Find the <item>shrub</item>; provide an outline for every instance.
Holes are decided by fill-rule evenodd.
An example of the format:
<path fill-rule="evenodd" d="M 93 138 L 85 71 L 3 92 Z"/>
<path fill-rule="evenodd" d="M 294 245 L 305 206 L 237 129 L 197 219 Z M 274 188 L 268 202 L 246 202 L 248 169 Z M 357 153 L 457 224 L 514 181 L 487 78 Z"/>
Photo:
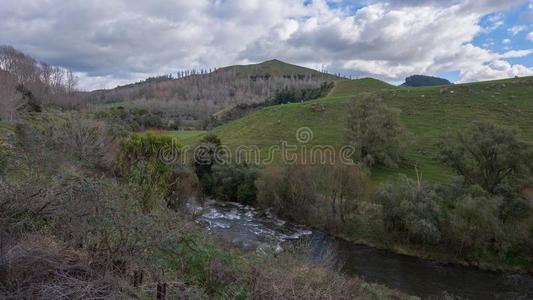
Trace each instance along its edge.
<path fill-rule="evenodd" d="M 255 181 L 257 177 L 258 170 L 256 168 L 245 165 L 232 164 L 228 165 L 222 164 L 218 164 L 213 167 L 213 174 L 212 172 L 213 195 L 218 199 L 225 201 L 234 201 L 248 205 L 255 204 L 257 190 L 255 186 Z"/>
<path fill-rule="evenodd" d="M 196 174 L 200 182 L 203 192 L 208 195 L 214 195 L 214 181 L 212 175 L 212 169 L 216 162 L 217 158 L 219 154 L 219 148 L 221 145 L 221 141 L 215 134 L 209 134 L 205 136 L 195 148 L 193 160 L 193 166 Z"/>
<path fill-rule="evenodd" d="M 441 210 L 439 206 L 440 199 L 431 187 L 427 184 L 414 181 L 405 177 L 402 177 L 392 184 L 386 184 L 379 189 L 377 196 L 378 200 L 382 204 L 384 225 L 389 232 L 406 239 L 414 243 L 423 244 L 436 244 L 440 242 L 441 238 L 440 220 L 441 216 Z"/>
<path fill-rule="evenodd" d="M 251 204 L 255 203 L 257 191 L 255 185 L 258 170 L 254 167 L 245 164 L 227 163 L 223 157 L 224 153 L 221 147 L 221 141 L 215 134 L 207 134 L 200 142 L 195 149 L 193 164 L 203 190 L 204 194 L 225 201 L 234 201 L 246 204 Z"/>
<path fill-rule="evenodd" d="M 365 200 L 368 186 L 366 175 L 356 165 L 314 165 L 297 164 L 279 168 L 270 167 L 262 171 L 257 181 L 258 195 L 258 205 L 265 208 L 270 207 L 277 213 L 302 223 L 309 224 L 319 227 L 329 227 L 333 230 L 340 226 L 346 225 L 357 207 L 358 203 Z"/>
<path fill-rule="evenodd" d="M 355 146 L 354 161 L 364 163 L 367 167 L 371 167 L 375 164 L 379 164 L 391 167 L 397 167 L 403 155 L 408 137 L 404 128 L 400 123 L 399 118 L 400 112 L 386 106 L 380 99 L 376 99 L 368 96 L 358 98 L 354 98 L 349 106 L 347 127 L 348 131 L 348 142 Z"/>
<path fill-rule="evenodd" d="M 146 114 L 141 117 L 140 122 L 143 128 L 147 129 L 148 128 L 162 128 L 164 127 L 162 118 L 156 115 L 152 114 Z"/>
<path fill-rule="evenodd" d="M 491 250 L 498 250 L 497 240 L 501 239 L 502 235 L 501 224 L 497 214 L 501 199 L 490 195 L 468 195 L 468 194 L 457 200 L 456 207 L 449 212 L 448 223 L 445 229 L 446 240 L 450 245 L 456 254 L 463 257 L 475 258 L 479 258 L 485 253 Z"/>
<path fill-rule="evenodd" d="M 533 173 L 533 146 L 522 139 L 515 130 L 490 123 L 474 123 L 468 130 L 458 133 L 456 138 L 445 137 L 439 142 L 440 156 L 441 160 L 454 169 L 459 175 L 464 176 L 467 184 L 477 184 L 492 193 L 496 193 L 504 185 L 508 185 L 514 188 L 518 189 L 531 182 L 531 177 Z"/>
<path fill-rule="evenodd" d="M 6 145 L 0 140 L 0 178 L 2 178 L 5 174 L 5 173 L 7 166 L 8 160 L 7 158 L 9 154 L 8 146 Z"/>
<path fill-rule="evenodd" d="M 116 165 L 119 173 L 131 183 L 141 186 L 144 191 L 144 210 L 149 211 L 163 204 L 163 200 L 173 193 L 174 185 L 180 173 L 180 168 L 179 161 L 181 146 L 171 137 L 152 134 L 132 134 L 121 142 L 120 150 L 116 158 Z"/>
<path fill-rule="evenodd" d="M 323 82 L 320 87 L 314 88 L 299 88 L 291 87 L 293 88 L 286 87 L 277 91 L 276 91 L 274 95 L 270 101 L 268 101 L 267 105 L 274 105 L 307 101 L 310 100 L 326 96 L 329 92 L 334 86 L 334 82 Z"/>
<path fill-rule="evenodd" d="M 90 260 L 79 252 L 68 248 L 62 243 L 51 238 L 47 238 L 36 235 L 31 235 L 11 245 L 8 246 L 5 253 L 0 253 L 0 269 L 2 273 L 0 277 L 0 299 L 29 299 L 33 298 L 42 299 L 112 299 L 127 298 L 127 294 L 119 279 L 93 268 Z"/>
<path fill-rule="evenodd" d="M 57 154 L 61 153 L 63 156 L 96 166 L 106 168 L 110 167 L 111 161 L 110 154 L 115 143 L 115 137 L 109 133 L 107 126 L 102 122 L 88 118 L 82 114 L 76 113 L 65 113 L 54 111 L 46 111 L 38 115 L 30 116 L 26 116 L 26 122 L 17 124 L 16 130 L 19 146 L 23 146 L 27 152 L 32 148 L 36 151 L 42 151 L 44 145 L 47 148 L 46 151 Z"/>
<path fill-rule="evenodd" d="M 368 284 L 356 277 L 348 277 L 335 272 L 335 268 L 328 259 L 314 259 L 313 264 L 305 263 L 306 255 L 304 250 L 298 249 L 284 252 L 275 257 L 269 256 L 260 259 L 253 266 L 250 281 L 250 299 L 354 299 L 405 299 L 401 295 L 384 290 L 383 288 L 373 284 Z"/>

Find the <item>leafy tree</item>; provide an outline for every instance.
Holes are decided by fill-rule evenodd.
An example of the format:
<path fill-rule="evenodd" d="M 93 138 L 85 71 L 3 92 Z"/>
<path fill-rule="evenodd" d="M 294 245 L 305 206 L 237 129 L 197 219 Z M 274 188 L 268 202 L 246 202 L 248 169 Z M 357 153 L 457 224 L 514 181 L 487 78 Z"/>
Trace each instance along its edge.
<path fill-rule="evenodd" d="M 222 160 L 221 141 L 215 134 L 209 134 L 201 139 L 194 152 L 194 158 L 193 165 L 203 191 L 207 195 L 212 196 L 224 201 L 234 201 L 246 204 L 254 204 L 256 197 L 255 181 L 257 176 L 257 169 L 243 164 L 227 164 Z"/>
<path fill-rule="evenodd" d="M 0 179 L 5 175 L 5 171 L 7 166 L 7 159 L 8 151 L 6 146 L 1 143 L 1 140 L 0 142 Z"/>
<path fill-rule="evenodd" d="M 449 215 L 447 224 L 444 228 L 446 241 L 458 255 L 464 256 L 472 258 L 479 257 L 488 250 L 498 250 L 497 241 L 502 239 L 502 226 L 498 214 L 501 198 L 496 196 L 479 193 L 477 194 L 467 194 L 457 200 L 455 208 L 448 213 Z"/>
<path fill-rule="evenodd" d="M 400 161 L 404 151 L 405 143 L 408 139 L 406 131 L 399 121 L 399 111 L 388 107 L 381 100 L 368 96 L 353 99 L 349 107 L 348 128 L 348 140 L 355 148 L 354 161 L 361 162 L 370 167 L 375 164 L 380 164 L 391 167 L 397 167 Z"/>
<path fill-rule="evenodd" d="M 533 149 L 532 145 L 522 140 L 517 131 L 513 129 L 486 122 L 474 123 L 467 131 L 459 132 L 455 138 L 444 138 L 439 142 L 440 156 L 441 160 L 454 169 L 459 175 L 464 176 L 467 184 L 477 184 L 492 193 L 500 193 L 497 191 L 510 187 L 515 190 L 524 186 L 533 174 Z"/>
<path fill-rule="evenodd" d="M 164 127 L 163 122 L 163 120 L 159 116 L 152 114 L 148 114 L 150 113 L 143 115 L 140 119 L 140 123 L 142 124 L 144 128 L 160 128 Z"/>
<path fill-rule="evenodd" d="M 258 170 L 255 168 L 244 165 L 231 164 L 229 165 L 221 164 L 213 165 L 213 192 L 217 199 L 228 201 L 234 201 L 245 204 L 254 204 L 256 199 L 257 190 L 255 186 L 255 182 Z"/>
<path fill-rule="evenodd" d="M 211 196 L 214 192 L 214 184 L 212 174 L 212 169 L 216 162 L 217 157 L 219 148 L 221 144 L 221 140 L 214 134 L 208 134 L 199 141 L 201 142 L 197 145 L 193 154 L 193 164 L 195 172 L 200 182 L 203 192 Z"/>
<path fill-rule="evenodd" d="M 407 87 L 415 87 L 428 86 L 445 85 L 449 85 L 453 84 L 449 81 L 445 79 L 431 76 L 419 75 L 412 75 L 414 76 L 407 77 L 404 84 L 402 84 L 402 86 Z"/>
<path fill-rule="evenodd" d="M 340 221 L 343 225 L 347 223 L 348 215 L 354 212 L 357 208 L 361 201 L 367 198 L 368 190 L 368 179 L 366 173 L 357 166 L 338 163 L 335 165 L 320 165 L 313 168 L 314 172 L 313 176 L 316 178 L 314 184 L 317 188 L 317 192 L 321 195 L 321 199 L 327 203 L 331 208 L 331 213 L 334 219 Z"/>
<path fill-rule="evenodd" d="M 413 242 L 423 244 L 437 244 L 441 239 L 440 220 L 442 213 L 439 203 L 440 199 L 430 185 L 424 183 L 411 180 L 406 177 L 403 177 L 392 184 L 386 184 L 379 189 L 377 195 L 378 200 L 382 204 L 384 225 L 389 232 L 396 234 Z"/>
<path fill-rule="evenodd" d="M 349 224 L 354 212 L 358 206 L 366 197 L 368 189 L 368 181 L 365 173 L 356 166 L 339 164 L 333 165 L 312 165 L 300 163 L 289 165 L 283 168 L 275 167 L 264 168 L 256 182 L 258 191 L 257 202 L 259 207 L 272 208 L 274 212 L 299 222 L 323 228 L 327 226 L 332 230 Z"/>
<path fill-rule="evenodd" d="M 151 134 L 132 134 L 123 140 L 121 143 L 120 151 L 116 158 L 116 166 L 119 173 L 131 183 L 141 187 L 143 202 L 143 207 L 145 211 L 151 211 L 161 205 L 163 200 L 167 200 L 167 205 L 169 205 L 168 196 L 175 194 L 176 188 L 174 184 L 178 182 L 179 175 L 177 166 L 182 145 L 178 145 L 171 137 Z"/>

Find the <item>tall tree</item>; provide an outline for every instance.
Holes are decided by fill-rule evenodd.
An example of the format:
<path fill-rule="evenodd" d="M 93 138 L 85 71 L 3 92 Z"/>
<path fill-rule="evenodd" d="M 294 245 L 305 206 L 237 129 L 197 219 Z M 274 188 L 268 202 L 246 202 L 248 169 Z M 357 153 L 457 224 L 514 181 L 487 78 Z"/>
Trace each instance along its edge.
<path fill-rule="evenodd" d="M 492 193 L 496 192 L 499 186 L 506 184 L 515 188 L 521 187 L 530 181 L 533 174 L 533 146 L 523 140 L 515 129 L 509 128 L 486 122 L 477 122 L 465 131 L 459 132 L 455 138 L 446 137 L 439 142 L 440 156 L 441 160 L 450 166 L 470 184 L 477 184 Z"/>
<path fill-rule="evenodd" d="M 380 164 L 391 167 L 397 167 L 400 161 L 404 151 L 405 145 L 409 140 L 409 136 L 399 120 L 400 111 L 387 107 L 382 100 L 369 96 L 364 96 L 353 99 L 348 108 L 348 142 L 355 147 L 354 161 L 360 162 L 369 167 L 375 164 Z"/>

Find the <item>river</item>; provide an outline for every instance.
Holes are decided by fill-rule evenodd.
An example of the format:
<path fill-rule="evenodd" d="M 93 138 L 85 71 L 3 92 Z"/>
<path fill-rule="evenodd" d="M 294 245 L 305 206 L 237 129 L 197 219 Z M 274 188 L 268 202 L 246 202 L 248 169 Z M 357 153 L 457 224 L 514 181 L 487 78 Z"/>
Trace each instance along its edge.
<path fill-rule="evenodd" d="M 259 254 L 266 252 L 279 252 L 292 244 L 302 241 L 309 247 L 310 259 L 318 260 L 325 255 L 332 257 L 341 271 L 346 274 L 359 276 L 369 282 L 381 284 L 408 294 L 425 298 L 437 298 L 446 294 L 460 297 L 464 299 L 533 299 L 533 276 L 527 275 L 486 271 L 452 264 L 445 264 L 398 254 L 338 239 L 320 231 L 312 230 L 303 226 L 287 222 L 268 212 L 259 212 L 252 207 L 241 205 L 237 203 L 224 203 L 209 201 L 202 209 L 196 208 L 198 213 L 197 222 L 205 224 L 209 232 L 220 236 L 249 251 L 255 251 Z"/>

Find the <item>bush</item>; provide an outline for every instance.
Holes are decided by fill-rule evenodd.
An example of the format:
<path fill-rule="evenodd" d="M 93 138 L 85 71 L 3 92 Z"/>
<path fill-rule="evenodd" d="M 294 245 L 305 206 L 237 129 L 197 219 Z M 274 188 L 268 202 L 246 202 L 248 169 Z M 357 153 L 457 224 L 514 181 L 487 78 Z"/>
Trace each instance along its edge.
<path fill-rule="evenodd" d="M 245 165 L 229 164 L 231 165 L 220 164 L 214 166 L 212 174 L 213 194 L 217 199 L 225 201 L 233 201 L 245 204 L 251 205 L 255 204 L 257 190 L 255 186 L 255 181 L 257 177 L 258 170 L 256 168 Z"/>
<path fill-rule="evenodd" d="M 334 86 L 334 82 L 324 82 L 317 88 L 293 88 L 286 87 L 277 91 L 270 101 L 268 101 L 267 105 L 274 105 L 292 103 L 298 102 L 302 102 L 326 96 L 329 92 Z"/>
<path fill-rule="evenodd" d="M 379 99 L 366 96 L 353 99 L 349 107 L 348 114 L 348 142 L 355 146 L 354 161 L 361 162 L 369 168 L 376 164 L 397 168 L 404 153 L 406 143 L 409 139 L 403 126 L 400 124 L 399 117 L 400 112 L 388 107 Z"/>
<path fill-rule="evenodd" d="M 213 134 L 209 134 L 202 138 L 199 144 L 196 145 L 193 160 L 193 166 L 196 174 L 200 182 L 203 192 L 208 195 L 214 195 L 214 180 L 212 174 L 212 169 L 217 161 L 221 144 L 221 140 L 217 136 Z"/>
<path fill-rule="evenodd" d="M 126 298 L 127 294 L 119 279 L 93 268 L 89 259 L 78 252 L 70 249 L 60 242 L 53 239 L 34 235 L 30 235 L 12 245 L 8 246 L 5 253 L 0 253 L 0 270 L 4 273 L 0 275 L 0 298 L 5 299 L 99 299 Z"/>
<path fill-rule="evenodd" d="M 164 127 L 162 118 L 156 115 L 152 114 L 146 114 L 141 117 L 140 122 L 141 126 L 146 129 L 149 128 L 162 128 Z"/>
<path fill-rule="evenodd" d="M 258 206 L 265 208 L 272 208 L 276 213 L 305 224 L 309 224 L 318 227 L 328 227 L 333 230 L 348 224 L 359 202 L 366 200 L 368 185 L 367 176 L 356 165 L 314 165 L 297 164 L 280 168 L 270 167 L 262 171 L 257 181 L 258 195 Z"/>
<path fill-rule="evenodd" d="M 0 139 L 0 180 L 4 176 L 6 171 L 8 160 L 7 158 L 9 154 L 9 149 L 7 145 L 5 145 Z"/>
<path fill-rule="evenodd" d="M 377 197 L 382 206 L 383 212 L 384 224 L 388 232 L 417 244 L 438 244 L 441 239 L 441 235 L 440 220 L 442 213 L 439 205 L 440 199 L 431 187 L 427 184 L 411 180 L 405 177 L 402 177 L 392 184 L 387 184 L 381 187 L 377 193 Z"/>
<path fill-rule="evenodd" d="M 176 189 L 175 184 L 182 175 L 191 176 L 181 172 L 183 166 L 180 165 L 181 146 L 173 138 L 166 136 L 162 136 L 149 133 L 147 134 L 132 134 L 121 142 L 121 146 L 118 154 L 116 158 L 116 166 L 120 174 L 131 183 L 141 186 L 144 192 L 144 207 L 145 211 L 150 211 L 163 204 L 166 199 L 168 204 L 168 198 Z"/>
<path fill-rule="evenodd" d="M 459 175 L 464 176 L 467 183 L 479 185 L 491 193 L 496 193 L 507 185 L 516 190 L 531 182 L 531 178 L 533 174 L 533 146 L 522 139 L 515 130 L 490 123 L 474 123 L 468 130 L 458 133 L 455 138 L 445 137 L 439 142 L 440 156 L 441 160 L 454 169 Z"/>
<path fill-rule="evenodd" d="M 223 152 L 221 147 L 221 141 L 215 134 L 207 134 L 200 142 L 195 149 L 193 166 L 200 181 L 204 194 L 225 201 L 234 201 L 246 204 L 254 204 L 256 199 L 256 192 L 255 181 L 257 177 L 257 168 L 245 164 L 229 163 L 224 161 Z"/>
<path fill-rule="evenodd" d="M 305 263 L 307 249 L 302 249 L 297 249 L 284 252 L 274 257 L 269 256 L 262 258 L 252 266 L 254 271 L 250 274 L 250 299 L 349 299 L 407 299 L 397 293 L 393 293 L 373 284 L 368 284 L 356 277 L 349 277 L 335 272 L 335 268 L 328 259 L 314 259 L 312 264 Z"/>
<path fill-rule="evenodd" d="M 472 258 L 470 259 L 479 258 L 484 254 L 492 250 L 500 250 L 496 242 L 502 238 L 502 229 L 500 221 L 498 217 L 498 210 L 501 199 L 488 195 L 466 195 L 457 200 L 455 209 L 451 210 L 448 217 L 448 223 L 445 229 L 446 240 L 458 256 Z"/>

